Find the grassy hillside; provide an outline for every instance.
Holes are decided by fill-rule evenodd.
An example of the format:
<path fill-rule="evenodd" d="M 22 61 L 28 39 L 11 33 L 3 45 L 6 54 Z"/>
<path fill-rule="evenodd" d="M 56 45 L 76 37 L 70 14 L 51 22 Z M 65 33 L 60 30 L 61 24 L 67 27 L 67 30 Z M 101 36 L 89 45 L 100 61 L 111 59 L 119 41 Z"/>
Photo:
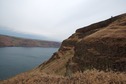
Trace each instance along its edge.
<path fill-rule="evenodd" d="M 38 69 L 40 69 L 40 71 L 50 74 L 65 75 L 70 71 L 71 73 L 75 73 L 78 71 L 79 71 L 83 72 L 84 70 L 91 69 L 95 68 L 99 70 L 105 70 L 103 71 L 109 70 L 118 71 L 122 71 L 126 72 L 126 14 L 123 14 L 121 15 L 107 19 L 107 20 L 92 24 L 86 27 L 81 28 L 79 29 L 67 39 L 63 41 L 59 50 L 46 62 L 40 65 Z"/>

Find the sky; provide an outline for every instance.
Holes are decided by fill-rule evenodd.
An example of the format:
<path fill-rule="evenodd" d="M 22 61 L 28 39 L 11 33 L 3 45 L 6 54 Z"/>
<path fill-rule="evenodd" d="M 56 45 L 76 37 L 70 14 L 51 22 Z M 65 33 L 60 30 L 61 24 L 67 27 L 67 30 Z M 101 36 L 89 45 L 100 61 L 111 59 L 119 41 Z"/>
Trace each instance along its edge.
<path fill-rule="evenodd" d="M 110 18 L 111 16 L 115 16 L 124 13 L 126 13 L 126 0 L 0 0 L 0 31 L 3 32 L 3 30 L 5 34 L 11 32 L 16 32 L 16 34 L 20 33 L 24 34 L 35 35 L 41 37 L 43 37 L 43 39 L 51 39 L 57 41 L 61 41 L 67 38 L 71 35 L 79 28 L 90 25 L 90 24 L 94 23 Z"/>

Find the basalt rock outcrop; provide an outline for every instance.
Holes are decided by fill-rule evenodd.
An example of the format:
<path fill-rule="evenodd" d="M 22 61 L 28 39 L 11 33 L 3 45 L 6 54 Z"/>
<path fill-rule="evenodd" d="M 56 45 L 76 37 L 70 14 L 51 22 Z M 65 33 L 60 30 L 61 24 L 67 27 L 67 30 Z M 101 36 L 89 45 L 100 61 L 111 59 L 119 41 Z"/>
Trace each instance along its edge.
<path fill-rule="evenodd" d="M 54 53 L 54 54 L 48 61 L 44 63 L 39 66 L 40 71 L 46 72 L 46 73 L 50 74 L 54 73 L 52 74 L 68 75 L 74 73 L 78 71 L 82 71 L 82 72 L 88 69 L 95 69 L 107 71 L 111 70 L 116 71 L 122 71 L 126 72 L 126 14 L 124 14 L 114 17 L 112 17 L 104 21 L 99 22 L 79 29 L 72 35 L 67 39 L 63 41 L 61 46 L 58 52 Z"/>
<path fill-rule="evenodd" d="M 94 68 L 99 70 L 110 71 L 110 70 L 115 71 L 122 71 L 126 72 L 126 14 L 111 18 L 105 21 L 91 25 L 85 28 L 79 29 L 75 32 L 82 35 L 82 39 L 76 43 L 75 48 L 75 52 L 72 62 L 76 64 L 77 65 L 73 65 L 74 67 L 79 66 L 79 68 L 74 71 L 75 70 L 71 68 L 71 71 L 72 69 L 74 73 L 75 72 L 78 70 L 83 71 L 87 69 L 92 69 Z M 91 33 L 89 35 L 85 34 L 87 33 Z"/>

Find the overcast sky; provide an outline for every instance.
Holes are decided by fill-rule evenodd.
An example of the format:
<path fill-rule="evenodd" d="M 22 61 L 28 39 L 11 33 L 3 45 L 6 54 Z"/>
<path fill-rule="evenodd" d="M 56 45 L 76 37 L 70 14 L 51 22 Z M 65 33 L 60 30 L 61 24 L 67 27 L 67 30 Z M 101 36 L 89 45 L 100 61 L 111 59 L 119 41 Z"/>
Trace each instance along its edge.
<path fill-rule="evenodd" d="M 67 38 L 72 34 L 76 31 L 75 30 L 81 27 L 83 27 L 96 22 L 110 18 L 112 16 L 118 15 L 124 13 L 126 13 L 126 0 L 0 0 L 0 26 L 1 26 L 7 29 L 5 30 L 10 30 L 23 33 L 37 35 L 48 37 L 54 39 L 58 41 L 61 41 Z"/>

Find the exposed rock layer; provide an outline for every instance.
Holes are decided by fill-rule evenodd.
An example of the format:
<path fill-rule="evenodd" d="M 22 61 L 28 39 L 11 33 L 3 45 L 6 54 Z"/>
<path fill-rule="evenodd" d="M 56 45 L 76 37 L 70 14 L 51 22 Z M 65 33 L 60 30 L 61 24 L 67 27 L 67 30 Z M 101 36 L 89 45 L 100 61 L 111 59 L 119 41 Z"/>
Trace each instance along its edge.
<path fill-rule="evenodd" d="M 114 17 L 102 22 L 94 24 L 87 27 L 82 29 L 77 30 L 76 33 L 79 33 L 83 35 L 83 36 L 81 40 L 76 43 L 75 48 L 75 53 L 72 61 L 79 66 L 73 66 L 76 67 L 80 66 L 79 67 L 78 70 L 85 71 L 83 70 L 95 68 L 99 70 L 105 70 L 122 71 L 126 71 L 126 14 L 122 15 L 119 16 L 115 17 Z M 85 30 L 87 28 L 88 30 L 88 27 L 89 27 L 89 31 Z M 91 34 L 85 35 L 83 34 L 89 33 Z"/>

